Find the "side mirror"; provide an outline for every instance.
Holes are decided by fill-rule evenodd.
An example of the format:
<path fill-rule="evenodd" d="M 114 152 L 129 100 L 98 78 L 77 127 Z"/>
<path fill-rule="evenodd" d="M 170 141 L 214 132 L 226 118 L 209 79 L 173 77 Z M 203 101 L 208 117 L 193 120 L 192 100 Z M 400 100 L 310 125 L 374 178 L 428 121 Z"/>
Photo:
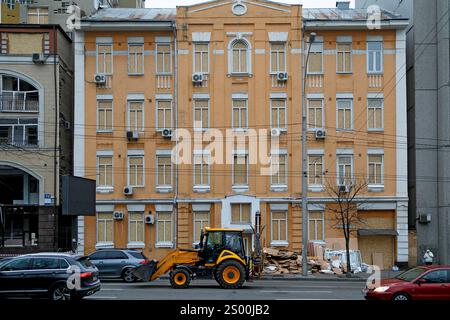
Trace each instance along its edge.
<path fill-rule="evenodd" d="M 427 281 L 425 279 L 421 278 L 417 280 L 416 283 L 417 284 L 419 285 L 427 283 Z"/>

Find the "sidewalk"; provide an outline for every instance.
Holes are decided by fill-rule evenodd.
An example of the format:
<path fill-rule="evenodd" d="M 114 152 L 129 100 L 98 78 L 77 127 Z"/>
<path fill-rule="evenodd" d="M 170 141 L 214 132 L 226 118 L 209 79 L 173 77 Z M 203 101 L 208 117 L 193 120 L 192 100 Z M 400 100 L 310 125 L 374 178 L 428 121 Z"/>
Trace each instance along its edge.
<path fill-rule="evenodd" d="M 262 280 L 276 280 L 299 281 L 346 281 L 365 282 L 372 275 L 365 273 L 352 274 L 350 278 L 346 277 L 346 275 L 333 275 L 317 273 L 312 273 L 314 274 L 310 274 L 306 277 L 302 275 L 269 275 L 267 274 L 263 275 Z M 387 270 L 385 271 L 381 271 L 381 279 L 391 278 L 401 273 L 401 271 L 394 272 L 394 271 Z"/>

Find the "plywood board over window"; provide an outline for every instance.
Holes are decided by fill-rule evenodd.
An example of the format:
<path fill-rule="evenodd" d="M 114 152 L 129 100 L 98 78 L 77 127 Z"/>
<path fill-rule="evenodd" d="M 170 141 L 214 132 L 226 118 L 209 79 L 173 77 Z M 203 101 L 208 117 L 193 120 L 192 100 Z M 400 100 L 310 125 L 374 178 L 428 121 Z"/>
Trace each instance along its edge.
<path fill-rule="evenodd" d="M 9 54 L 26 54 L 28 55 L 34 53 L 43 53 L 43 34 L 39 33 L 11 33 L 8 35 L 9 45 Z"/>

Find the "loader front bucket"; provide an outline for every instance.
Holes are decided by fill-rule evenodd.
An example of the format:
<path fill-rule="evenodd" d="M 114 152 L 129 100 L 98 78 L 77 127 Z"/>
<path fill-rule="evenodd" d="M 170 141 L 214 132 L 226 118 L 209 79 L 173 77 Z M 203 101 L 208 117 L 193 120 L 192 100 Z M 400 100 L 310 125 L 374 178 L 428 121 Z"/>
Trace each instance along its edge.
<path fill-rule="evenodd" d="M 153 260 L 148 263 L 132 269 L 132 274 L 138 279 L 146 282 L 151 281 L 151 278 L 154 273 L 155 272 L 158 261 L 154 260 Z"/>

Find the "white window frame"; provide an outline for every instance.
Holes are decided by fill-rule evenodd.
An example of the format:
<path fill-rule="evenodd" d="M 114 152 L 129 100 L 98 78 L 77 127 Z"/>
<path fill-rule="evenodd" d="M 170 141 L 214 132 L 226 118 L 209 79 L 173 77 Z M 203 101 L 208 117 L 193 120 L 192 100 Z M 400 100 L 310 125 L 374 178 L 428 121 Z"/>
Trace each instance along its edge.
<path fill-rule="evenodd" d="M 275 173 L 273 173 L 273 169 L 272 162 L 271 160 L 271 172 L 270 178 L 271 188 L 272 191 L 286 191 L 288 187 L 288 170 L 289 172 L 288 163 L 288 155 L 287 150 L 276 150 L 272 152 L 271 153 L 271 159 L 275 156 L 276 157 L 278 157 L 279 164 L 280 162 L 281 164 L 280 157 L 284 157 L 284 163 L 286 170 L 284 174 L 284 178 L 286 182 L 285 184 L 274 184 L 273 180 Z M 279 181 L 280 179 L 280 175 L 278 171 L 277 176 Z"/>
<path fill-rule="evenodd" d="M 172 44 L 168 42 L 159 42 L 161 43 L 156 43 L 155 52 L 155 74 L 158 75 L 172 75 L 172 54 L 173 56 Z M 158 60 L 159 54 L 158 47 L 160 46 L 169 46 L 169 53 L 162 52 L 163 54 L 163 60 L 162 62 L 164 67 L 164 71 L 160 72 L 158 70 Z M 167 71 L 167 69 L 164 60 L 165 62 L 164 56 L 168 54 L 170 55 L 170 57 L 169 61 L 170 61 L 169 71 Z"/>
<path fill-rule="evenodd" d="M 353 42 L 349 42 L 345 41 L 339 42 L 339 40 L 336 44 L 336 73 L 339 74 L 352 74 L 353 72 Z M 349 71 L 340 71 L 338 70 L 339 66 L 339 52 L 340 52 L 344 53 L 344 57 L 343 64 L 344 66 L 345 60 L 345 53 L 350 53 L 350 66 Z M 338 45 L 350 45 L 350 51 L 338 51 Z M 344 67 L 343 69 L 345 70 L 346 68 Z"/>
<path fill-rule="evenodd" d="M 97 118 L 96 122 L 97 126 L 97 132 L 100 133 L 109 133 L 113 132 L 114 124 L 114 102 L 112 98 L 107 98 L 109 99 L 103 98 L 97 98 L 96 103 L 96 114 Z M 99 113 L 99 102 L 111 102 L 111 129 L 99 129 L 99 118 L 100 120 Z M 105 119 L 106 121 L 106 116 Z"/>
<path fill-rule="evenodd" d="M 232 184 L 233 188 L 248 188 L 249 184 L 249 156 L 247 151 L 234 151 L 233 154 L 232 174 Z M 236 184 L 235 181 L 235 157 L 245 157 L 246 161 L 246 183 L 244 184 Z"/>
<path fill-rule="evenodd" d="M 229 213 L 231 214 L 230 219 L 230 224 L 233 225 L 246 225 L 251 224 L 252 216 L 252 203 L 244 202 L 242 203 L 231 203 L 230 208 L 231 212 Z M 243 205 L 249 205 L 250 207 L 250 222 L 242 221 L 242 209 Z M 234 222 L 232 219 L 232 206 L 234 205 L 238 205 L 239 207 L 239 220 L 238 222 Z"/>
<path fill-rule="evenodd" d="M 312 44 L 311 45 L 310 53 L 320 53 L 321 55 L 321 71 L 315 72 L 310 71 L 310 65 L 308 62 L 307 75 L 323 75 L 324 73 L 324 50 L 323 41 L 319 41 L 321 42 L 315 42 Z"/>
<path fill-rule="evenodd" d="M 354 158 L 353 154 L 339 154 L 337 155 L 336 164 L 336 169 L 337 175 L 336 173 L 337 181 L 336 179 L 337 186 L 342 186 L 342 184 L 340 184 L 340 179 L 341 181 L 339 166 L 340 168 L 340 161 L 339 161 L 341 158 L 348 157 L 351 159 L 350 164 L 350 175 L 351 183 L 353 183 L 354 177 Z M 345 176 L 344 179 L 345 181 Z"/>
<path fill-rule="evenodd" d="M 382 98 L 368 98 L 367 101 L 367 128 L 369 132 L 380 132 L 384 131 L 384 99 Z M 369 125 L 369 109 L 379 109 L 377 108 L 371 108 L 370 106 L 370 102 L 374 100 L 382 101 L 381 102 L 381 128 L 370 128 Z"/>
<path fill-rule="evenodd" d="M 284 132 L 288 131 L 287 130 L 287 99 L 285 98 L 271 98 L 270 101 L 270 120 L 271 128 L 277 128 Z M 276 101 L 283 101 L 284 104 L 284 126 L 282 128 L 279 123 L 277 125 L 275 126 L 273 122 L 272 113 L 272 112 L 274 108 L 273 102 Z M 278 108 L 277 106 L 278 122 L 279 122 L 280 116 L 280 109 L 283 109 L 283 108 Z M 247 120 L 248 122 L 248 118 L 247 116 Z M 248 116 L 248 111 L 247 114 Z"/>
<path fill-rule="evenodd" d="M 367 73 L 370 74 L 383 74 L 384 72 L 384 42 L 382 41 L 367 41 L 367 61 L 366 59 L 367 65 Z M 381 49 L 379 50 L 369 50 L 369 44 L 372 43 L 376 43 L 381 44 Z M 380 56 L 380 70 L 376 70 L 376 57 L 378 53 Z M 372 59 L 374 70 L 370 70 L 370 60 Z"/>
<path fill-rule="evenodd" d="M 353 124 L 354 118 L 354 114 L 353 110 L 354 108 L 353 103 L 353 99 L 351 98 L 337 98 L 336 101 L 336 131 L 353 131 L 354 127 L 354 122 Z M 350 102 L 350 128 L 341 128 L 339 125 L 339 110 L 342 109 L 348 109 L 346 108 L 340 108 L 339 103 L 342 102 Z M 345 124 L 345 117 L 344 119 L 344 126 Z"/>
<path fill-rule="evenodd" d="M 195 98 L 195 96 L 192 100 L 193 110 L 193 125 L 194 131 L 207 131 L 210 127 L 210 99 L 208 98 Z M 199 101 L 206 101 L 207 103 L 207 111 L 208 115 L 206 127 L 203 127 L 204 120 L 203 118 L 203 114 L 201 111 L 201 117 L 202 127 L 197 127 L 196 124 L 195 116 L 196 106 L 196 102 L 198 102 Z M 203 110 L 203 108 L 201 108 L 199 109 Z"/>
<path fill-rule="evenodd" d="M 113 245 L 114 241 L 114 223 L 113 212 L 96 212 L 96 244 L 107 245 Z M 99 241 L 99 237 L 98 226 L 99 220 L 104 221 L 112 221 L 113 226 L 112 229 L 112 241 Z M 99 219 L 98 214 L 110 214 L 110 219 Z M 106 236 L 106 229 L 104 230 L 105 232 L 104 233 Z M 105 229 L 106 227 L 106 222 L 105 224 Z"/>
<path fill-rule="evenodd" d="M 369 191 L 375 192 L 384 190 L 384 182 L 385 184 L 384 173 L 385 168 L 384 164 L 385 160 L 384 150 L 370 150 L 369 148 L 367 155 L 367 175 L 368 187 Z M 381 183 L 377 184 L 370 183 L 370 166 L 371 162 L 369 162 L 369 157 L 372 156 L 381 156 Z"/>
<path fill-rule="evenodd" d="M 133 76 L 135 76 L 144 75 L 145 71 L 145 54 L 144 43 L 140 43 L 136 42 L 137 43 L 128 43 L 128 75 Z M 141 56 L 142 62 L 142 72 L 131 72 L 131 66 L 130 64 L 131 60 L 130 58 L 132 54 L 135 55 L 136 58 L 135 63 L 136 63 L 138 55 L 138 54 L 130 52 L 130 47 L 141 47 L 142 49 L 142 58 Z M 137 66 L 135 66 L 136 68 L 137 70 Z"/>
<path fill-rule="evenodd" d="M 251 44 L 245 37 L 241 37 L 239 38 L 235 38 L 230 41 L 228 47 L 228 74 L 235 76 L 247 76 L 252 74 L 251 69 L 252 71 L 251 59 L 252 61 L 252 49 Z M 240 72 L 234 72 L 233 68 L 234 58 L 233 60 L 234 45 L 239 42 L 243 42 L 246 47 L 247 70 Z"/>
<path fill-rule="evenodd" d="M 321 101 L 322 118 L 321 122 L 321 126 L 319 128 L 316 123 L 313 128 L 311 125 L 308 121 L 308 131 L 313 132 L 314 132 L 318 129 L 324 129 L 325 116 L 324 99 L 325 98 L 308 98 L 307 101 L 307 118 L 309 122 L 310 116 L 310 102 L 313 101 Z M 314 108 L 314 112 L 316 112 L 316 109 L 318 108 Z M 313 118 L 316 119 L 316 117 Z"/>
<path fill-rule="evenodd" d="M 156 124 L 156 131 L 158 132 L 162 132 L 164 129 L 172 129 L 173 125 L 173 104 L 172 99 L 156 99 L 156 109 L 155 107 L 156 113 L 156 120 L 155 118 Z M 160 102 L 169 102 L 170 104 L 170 127 L 168 128 L 164 127 L 161 127 L 159 123 L 158 110 L 160 110 L 159 105 Z M 164 123 L 166 118 L 166 116 L 164 112 Z"/>
<path fill-rule="evenodd" d="M 145 160 L 144 151 L 136 150 L 136 152 L 130 153 L 127 156 L 127 185 L 131 187 L 138 188 L 144 188 L 145 186 Z M 132 185 L 130 182 L 130 159 L 133 158 L 141 158 L 142 160 L 142 185 Z M 136 178 L 138 177 L 136 174 Z"/>
<path fill-rule="evenodd" d="M 97 191 L 112 191 L 114 187 L 114 162 L 113 151 L 98 151 L 96 157 L 96 187 Z M 99 179 L 100 171 L 99 158 L 111 158 L 111 185 L 99 185 Z"/>
<path fill-rule="evenodd" d="M 232 129 L 235 130 L 248 130 L 249 114 L 248 98 L 240 98 L 234 97 L 236 98 L 232 98 L 232 118 L 231 116 L 232 124 Z M 241 111 L 244 108 L 235 107 L 234 102 L 237 101 L 245 101 L 245 109 L 246 119 L 244 127 L 242 124 Z M 234 113 L 235 109 L 239 109 L 239 126 L 237 126 L 234 122 Z"/>
<path fill-rule="evenodd" d="M 30 16 L 37 16 L 38 20 L 38 24 L 43 24 L 45 23 L 41 22 L 41 17 L 47 17 L 47 21 L 48 21 L 49 13 L 49 7 L 31 7 L 28 9 L 35 9 L 37 10 L 36 13 L 30 13 L 28 10 L 27 14 L 27 18 Z M 14 7 L 15 1 L 20 2 L 16 0 L 8 0 L 8 6 L 10 9 L 14 9 Z M 47 11 L 45 12 L 41 12 L 42 9 L 47 9 Z M 10 3 L 12 3 L 14 5 L 11 7 L 10 7 Z"/>
<path fill-rule="evenodd" d="M 130 100 L 127 100 L 127 117 L 126 115 L 127 123 L 127 129 L 130 131 L 138 131 L 139 133 L 143 133 L 145 130 L 145 101 L 140 99 L 135 99 L 137 100 L 132 99 L 128 99 Z M 142 121 L 141 125 L 142 129 L 140 130 L 134 130 L 137 128 L 131 128 L 130 123 L 131 114 L 130 105 L 132 103 L 141 103 Z M 134 116 L 136 116 L 135 113 Z"/>
<path fill-rule="evenodd" d="M 210 182 L 211 158 L 209 153 L 208 152 L 198 151 L 194 150 L 193 159 L 193 182 L 194 190 L 207 188 L 209 190 L 210 186 Z M 203 172 L 204 168 L 203 164 L 202 163 L 200 175 L 202 180 L 206 173 L 207 177 L 207 184 L 195 184 L 196 171 L 197 159 L 201 155 L 202 159 L 206 157 L 207 161 L 206 168 L 206 172 Z"/>
<path fill-rule="evenodd" d="M 174 236 L 173 231 L 174 233 L 173 213 L 169 211 L 156 211 L 156 240 L 155 247 L 158 248 L 163 247 L 168 248 L 172 248 L 173 246 L 173 242 Z M 168 223 L 170 221 L 171 233 L 170 241 L 164 240 L 166 241 L 159 241 L 159 228 L 158 224 L 162 222 L 164 222 L 164 224 Z M 160 220 L 158 215 L 162 213 L 169 213 L 170 215 L 170 220 L 161 220 Z"/>
<path fill-rule="evenodd" d="M 113 43 L 109 42 L 97 42 L 96 45 L 96 72 L 98 75 L 99 71 L 99 49 L 98 51 L 99 46 L 110 46 L 111 48 L 111 72 L 109 73 L 102 73 L 100 74 L 109 75 L 113 75 L 114 69 L 114 52 Z M 106 59 L 103 60 L 104 65 L 104 69 L 106 69 Z M 105 54 L 102 55 L 106 56 Z"/>
<path fill-rule="evenodd" d="M 200 230 L 203 230 L 204 226 L 205 228 L 205 223 L 207 224 L 206 226 L 209 226 L 210 224 L 211 216 L 211 212 L 207 210 L 202 211 L 200 210 L 195 210 L 194 209 L 192 218 L 193 224 L 193 246 L 198 245 L 199 243 L 200 235 L 197 236 L 195 233 L 195 226 L 196 222 L 199 222 L 200 224 Z M 207 213 L 208 215 L 208 219 L 206 220 L 200 219 L 196 219 L 196 214 Z"/>
<path fill-rule="evenodd" d="M 155 176 L 156 181 L 155 182 L 157 190 L 159 188 L 172 188 L 173 178 L 173 170 L 172 161 L 170 161 L 170 169 L 169 167 L 170 173 L 170 184 L 160 184 L 158 180 L 159 174 L 159 158 L 167 157 L 170 159 L 171 159 L 171 155 L 170 154 L 166 154 L 160 153 L 157 152 L 156 157 L 156 178 Z M 167 170 L 167 165 L 164 165 L 164 170 Z"/>
<path fill-rule="evenodd" d="M 210 66 L 210 43 L 208 42 L 194 42 L 193 45 L 193 72 L 196 72 L 196 64 L 195 60 L 196 56 L 196 53 L 201 53 L 201 60 L 200 58 L 201 67 L 199 72 L 203 74 L 208 75 L 209 74 Z M 197 45 L 207 45 L 207 51 L 197 51 L 196 49 Z M 208 59 L 207 58 L 207 62 L 206 71 L 203 71 L 203 59 L 202 59 L 204 54 L 206 54 Z"/>
<path fill-rule="evenodd" d="M 270 232 L 271 234 L 271 245 L 274 246 L 287 246 L 289 237 L 288 232 L 288 211 L 286 210 L 270 210 L 271 228 Z M 273 213 L 284 213 L 285 215 L 285 224 L 286 228 L 285 232 L 286 236 L 286 239 L 282 239 L 274 240 L 273 236 L 274 234 L 274 220 L 279 221 L 284 221 L 282 220 L 273 218 Z M 279 235 L 281 231 L 280 227 L 280 223 L 278 223 L 278 233 Z"/>
<path fill-rule="evenodd" d="M 323 191 L 324 187 L 324 177 L 325 169 L 324 160 L 325 158 L 323 153 L 308 153 L 308 184 L 310 191 L 317 192 Z M 310 165 L 314 165 L 314 171 L 317 175 L 317 167 L 316 163 L 311 163 L 310 158 L 312 157 L 320 157 L 322 162 L 322 172 L 320 173 L 320 177 L 321 183 L 319 184 L 314 184 L 310 182 L 310 175 L 309 177 L 310 169 L 309 171 Z M 316 179 L 317 178 L 313 179 L 316 180 Z"/>
<path fill-rule="evenodd" d="M 325 235 L 325 212 L 323 211 L 310 210 L 309 212 L 308 210 L 308 240 L 309 242 L 320 243 L 325 243 L 326 240 Z M 311 228 L 309 228 L 311 220 L 312 221 L 316 222 L 314 224 L 315 228 L 314 232 L 317 236 L 318 231 L 317 224 L 320 223 L 322 224 L 322 239 L 320 240 L 315 240 L 311 239 Z M 321 219 L 313 219 L 309 216 L 311 212 L 317 213 L 321 213 L 322 217 Z"/>
<path fill-rule="evenodd" d="M 144 216 L 144 212 L 138 211 L 128 211 L 128 244 L 140 244 L 145 243 L 145 229 Z M 142 241 L 134 240 L 133 241 L 130 237 L 131 233 L 130 231 L 132 227 L 131 224 L 133 223 L 136 225 L 132 226 L 134 227 L 136 231 L 136 235 L 137 235 L 139 222 L 142 222 L 142 233 L 143 237 Z M 141 214 L 142 216 L 142 221 L 136 220 L 131 220 L 131 214 Z"/>
<path fill-rule="evenodd" d="M 269 59 L 270 73 L 271 75 L 275 75 L 280 72 L 287 72 L 287 52 L 286 54 L 287 49 L 286 42 L 284 41 L 277 42 L 274 41 L 270 42 L 270 54 Z M 280 66 L 278 65 L 279 59 L 281 52 L 277 50 L 273 50 L 273 45 L 283 45 L 284 49 L 282 53 L 283 53 L 284 57 L 284 65 L 285 63 L 283 70 L 279 69 Z M 278 70 L 273 70 L 272 67 L 272 55 L 275 51 L 277 58 L 277 64 Z"/>

